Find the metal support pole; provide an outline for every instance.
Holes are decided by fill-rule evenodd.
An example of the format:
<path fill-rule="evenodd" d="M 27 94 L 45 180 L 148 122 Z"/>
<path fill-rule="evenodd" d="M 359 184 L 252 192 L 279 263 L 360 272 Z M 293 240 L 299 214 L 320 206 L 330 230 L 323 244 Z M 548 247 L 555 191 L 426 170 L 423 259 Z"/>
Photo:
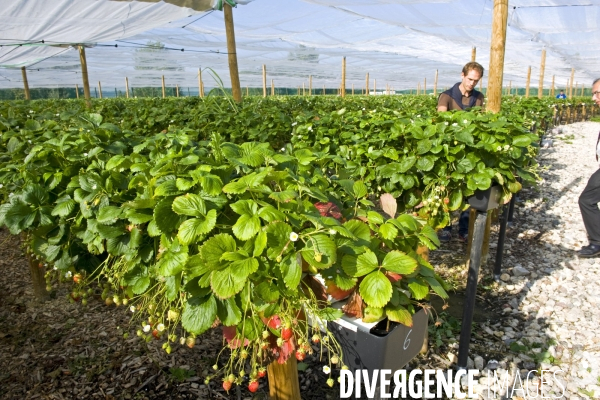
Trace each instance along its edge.
<path fill-rule="evenodd" d="M 487 212 L 477 211 L 473 236 L 473 241 L 471 249 L 468 276 L 466 290 L 466 296 L 461 327 L 458 358 L 458 367 L 463 369 L 467 367 L 467 363 L 471 333 L 471 326 L 473 317 L 476 295 L 479 270 L 481 263 L 482 248 L 487 217 Z"/>
<path fill-rule="evenodd" d="M 510 205 L 504 205 L 500 219 L 500 228 L 497 247 L 496 257 L 494 269 L 493 274 L 496 281 L 500 281 L 501 270 L 503 258 L 503 252 L 506 234 L 508 219 L 508 214 Z"/>
<path fill-rule="evenodd" d="M 512 223 L 513 219 L 515 203 L 516 199 L 516 194 L 513 194 L 513 195 L 510 202 L 509 207 L 507 222 L 510 223 Z"/>

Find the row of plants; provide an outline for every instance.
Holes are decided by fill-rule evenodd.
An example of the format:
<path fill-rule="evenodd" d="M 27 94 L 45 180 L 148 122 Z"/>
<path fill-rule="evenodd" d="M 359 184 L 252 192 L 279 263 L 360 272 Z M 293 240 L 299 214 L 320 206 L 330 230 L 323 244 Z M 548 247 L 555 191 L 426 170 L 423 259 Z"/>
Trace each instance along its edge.
<path fill-rule="evenodd" d="M 252 99 L 239 106 L 222 98 L 167 100 L 105 100 L 94 102 L 94 112 L 85 111 L 82 101 L 53 101 L 0 103 L 0 190 L 5 202 L 0 208 L 0 222 L 14 234 L 25 233 L 27 245 L 40 262 L 72 277 L 79 287 L 73 293 L 88 293 L 83 287 L 100 280 L 106 302 L 130 306 L 142 338 L 161 337 L 167 353 L 175 343 L 193 345 L 196 336 L 213 326 L 222 325 L 230 357 L 215 364 L 215 376 L 221 376 L 226 390 L 234 383 L 247 382 L 252 391 L 270 361 L 284 362 L 291 356 L 301 360 L 318 344 L 328 356 L 329 367 L 344 364 L 340 349 L 323 322 L 338 318 L 342 312 L 329 306 L 328 299 L 350 299 L 342 311 L 372 322 L 384 317 L 410 326 L 411 316 L 432 291 L 445 298 L 444 284 L 430 264 L 414 251 L 420 245 L 433 249 L 438 243 L 434 228 L 446 224 L 451 211 L 463 207 L 466 198 L 477 189 L 486 189 L 494 182 L 503 186 L 506 197 L 520 189 L 517 176 L 529 181 L 535 179 L 534 153 L 538 137 L 527 132 L 529 124 L 550 116 L 535 102 L 514 102 L 515 114 L 488 114 L 475 111 L 437 114 L 431 96 L 383 97 L 347 100 L 315 98 Z"/>
<path fill-rule="evenodd" d="M 129 306 L 139 326 L 139 336 L 161 338 L 168 353 L 176 343 L 193 345 L 196 336 L 213 326 L 222 325 L 230 357 L 215 364 L 214 376 L 221 376 L 224 389 L 246 381 L 250 390 L 256 389 L 265 366 L 275 360 L 284 363 L 290 356 L 302 360 L 317 344 L 326 350 L 329 366 L 342 365 L 342 353 L 323 322 L 341 317 L 342 311 L 329 307 L 328 296 L 337 299 L 353 297 L 346 310 L 371 321 L 384 317 L 410 326 L 415 307 L 427 298 L 431 290 L 445 297 L 444 285 L 429 263 L 414 252 L 419 244 L 434 248 L 437 240 L 434 230 L 421 219 L 392 211 L 396 201 L 388 198 L 387 214 L 375 211 L 363 181 L 334 181 L 304 157 L 273 151 L 268 144 L 252 142 L 237 144 L 224 141 L 217 133 L 208 141 L 201 141 L 187 130 L 174 128 L 151 136 L 141 136 L 104 121 L 99 114 L 84 114 L 42 121 L 32 118 L 3 130 L 0 181 L 7 198 L 0 208 L 0 222 L 14 234 L 24 233 L 32 255 L 77 282 L 76 293 L 87 293 L 83 287 L 99 280 L 105 287 L 103 295 L 107 302 Z"/>

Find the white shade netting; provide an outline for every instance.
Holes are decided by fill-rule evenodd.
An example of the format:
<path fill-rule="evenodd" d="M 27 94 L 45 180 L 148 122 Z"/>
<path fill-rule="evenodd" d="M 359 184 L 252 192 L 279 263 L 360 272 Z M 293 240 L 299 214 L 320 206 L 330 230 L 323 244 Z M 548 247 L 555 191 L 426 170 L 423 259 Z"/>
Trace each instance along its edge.
<path fill-rule="evenodd" d="M 262 64 L 267 66 L 268 86 L 295 88 L 307 83 L 311 75 L 314 89 L 338 87 L 341 77 L 341 60 L 345 55 L 347 62 L 347 89 L 354 85 L 358 91 L 365 86 L 365 75 L 369 72 L 371 91 L 377 79 L 377 89 L 382 90 L 388 85 L 397 90 L 427 86 L 431 91 L 436 70 L 439 74 L 438 88 L 450 86 L 459 79 L 462 66 L 471 59 L 471 48 L 476 47 L 478 61 L 488 70 L 493 6 L 493 0 L 255 0 L 233 10 L 241 87 L 262 87 Z M 91 85 L 101 81 L 103 87 L 124 87 L 125 76 L 133 87 L 160 86 L 163 74 L 168 86 L 197 87 L 197 71 L 201 67 L 207 87 L 215 86 L 206 68 L 212 68 L 222 79 L 226 86 L 230 86 L 224 21 L 222 11 L 213 11 L 215 4 L 207 0 L 204 7 L 179 6 L 163 2 L 97 0 L 57 1 L 26 0 L 17 2 L 0 0 L 0 44 L 0 88 L 22 87 L 20 67 L 26 65 L 30 87 L 63 87 L 81 84 L 81 68 L 77 49 L 67 47 L 52 47 L 47 44 L 86 44 L 87 63 Z M 504 85 L 525 87 L 527 68 L 531 66 L 531 88 L 538 88 L 542 49 L 546 50 L 544 87 L 548 90 L 554 75 L 556 88 L 564 88 L 574 67 L 576 82 L 590 87 L 592 80 L 600 75 L 600 0 L 511 0 L 509 8 L 504 77 Z M 71 8 L 81 15 L 89 11 L 89 19 L 73 19 Z M 17 43 L 33 43 L 26 46 L 14 47 Z M 487 70 L 482 83 L 487 83 Z"/>

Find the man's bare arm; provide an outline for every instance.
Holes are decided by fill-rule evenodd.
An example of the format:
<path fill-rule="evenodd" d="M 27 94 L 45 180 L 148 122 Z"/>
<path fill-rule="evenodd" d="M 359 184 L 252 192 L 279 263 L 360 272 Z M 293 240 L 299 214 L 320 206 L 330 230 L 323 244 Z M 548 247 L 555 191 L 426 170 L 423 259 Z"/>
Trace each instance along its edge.
<path fill-rule="evenodd" d="M 443 105 L 438 105 L 437 110 L 439 112 L 448 111 L 448 110 L 447 106 Z"/>

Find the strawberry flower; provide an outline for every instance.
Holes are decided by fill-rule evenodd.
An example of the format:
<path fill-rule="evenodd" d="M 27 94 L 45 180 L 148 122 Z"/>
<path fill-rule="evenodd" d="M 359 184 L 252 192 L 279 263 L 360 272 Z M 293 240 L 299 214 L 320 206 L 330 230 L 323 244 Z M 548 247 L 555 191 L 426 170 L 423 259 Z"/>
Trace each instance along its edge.
<path fill-rule="evenodd" d="M 289 238 L 290 240 L 294 242 L 298 240 L 299 236 L 297 233 L 293 232 L 291 232 Z"/>
<path fill-rule="evenodd" d="M 331 372 L 331 368 L 329 366 L 325 365 L 324 365 L 322 369 L 325 374 L 330 374 Z"/>

